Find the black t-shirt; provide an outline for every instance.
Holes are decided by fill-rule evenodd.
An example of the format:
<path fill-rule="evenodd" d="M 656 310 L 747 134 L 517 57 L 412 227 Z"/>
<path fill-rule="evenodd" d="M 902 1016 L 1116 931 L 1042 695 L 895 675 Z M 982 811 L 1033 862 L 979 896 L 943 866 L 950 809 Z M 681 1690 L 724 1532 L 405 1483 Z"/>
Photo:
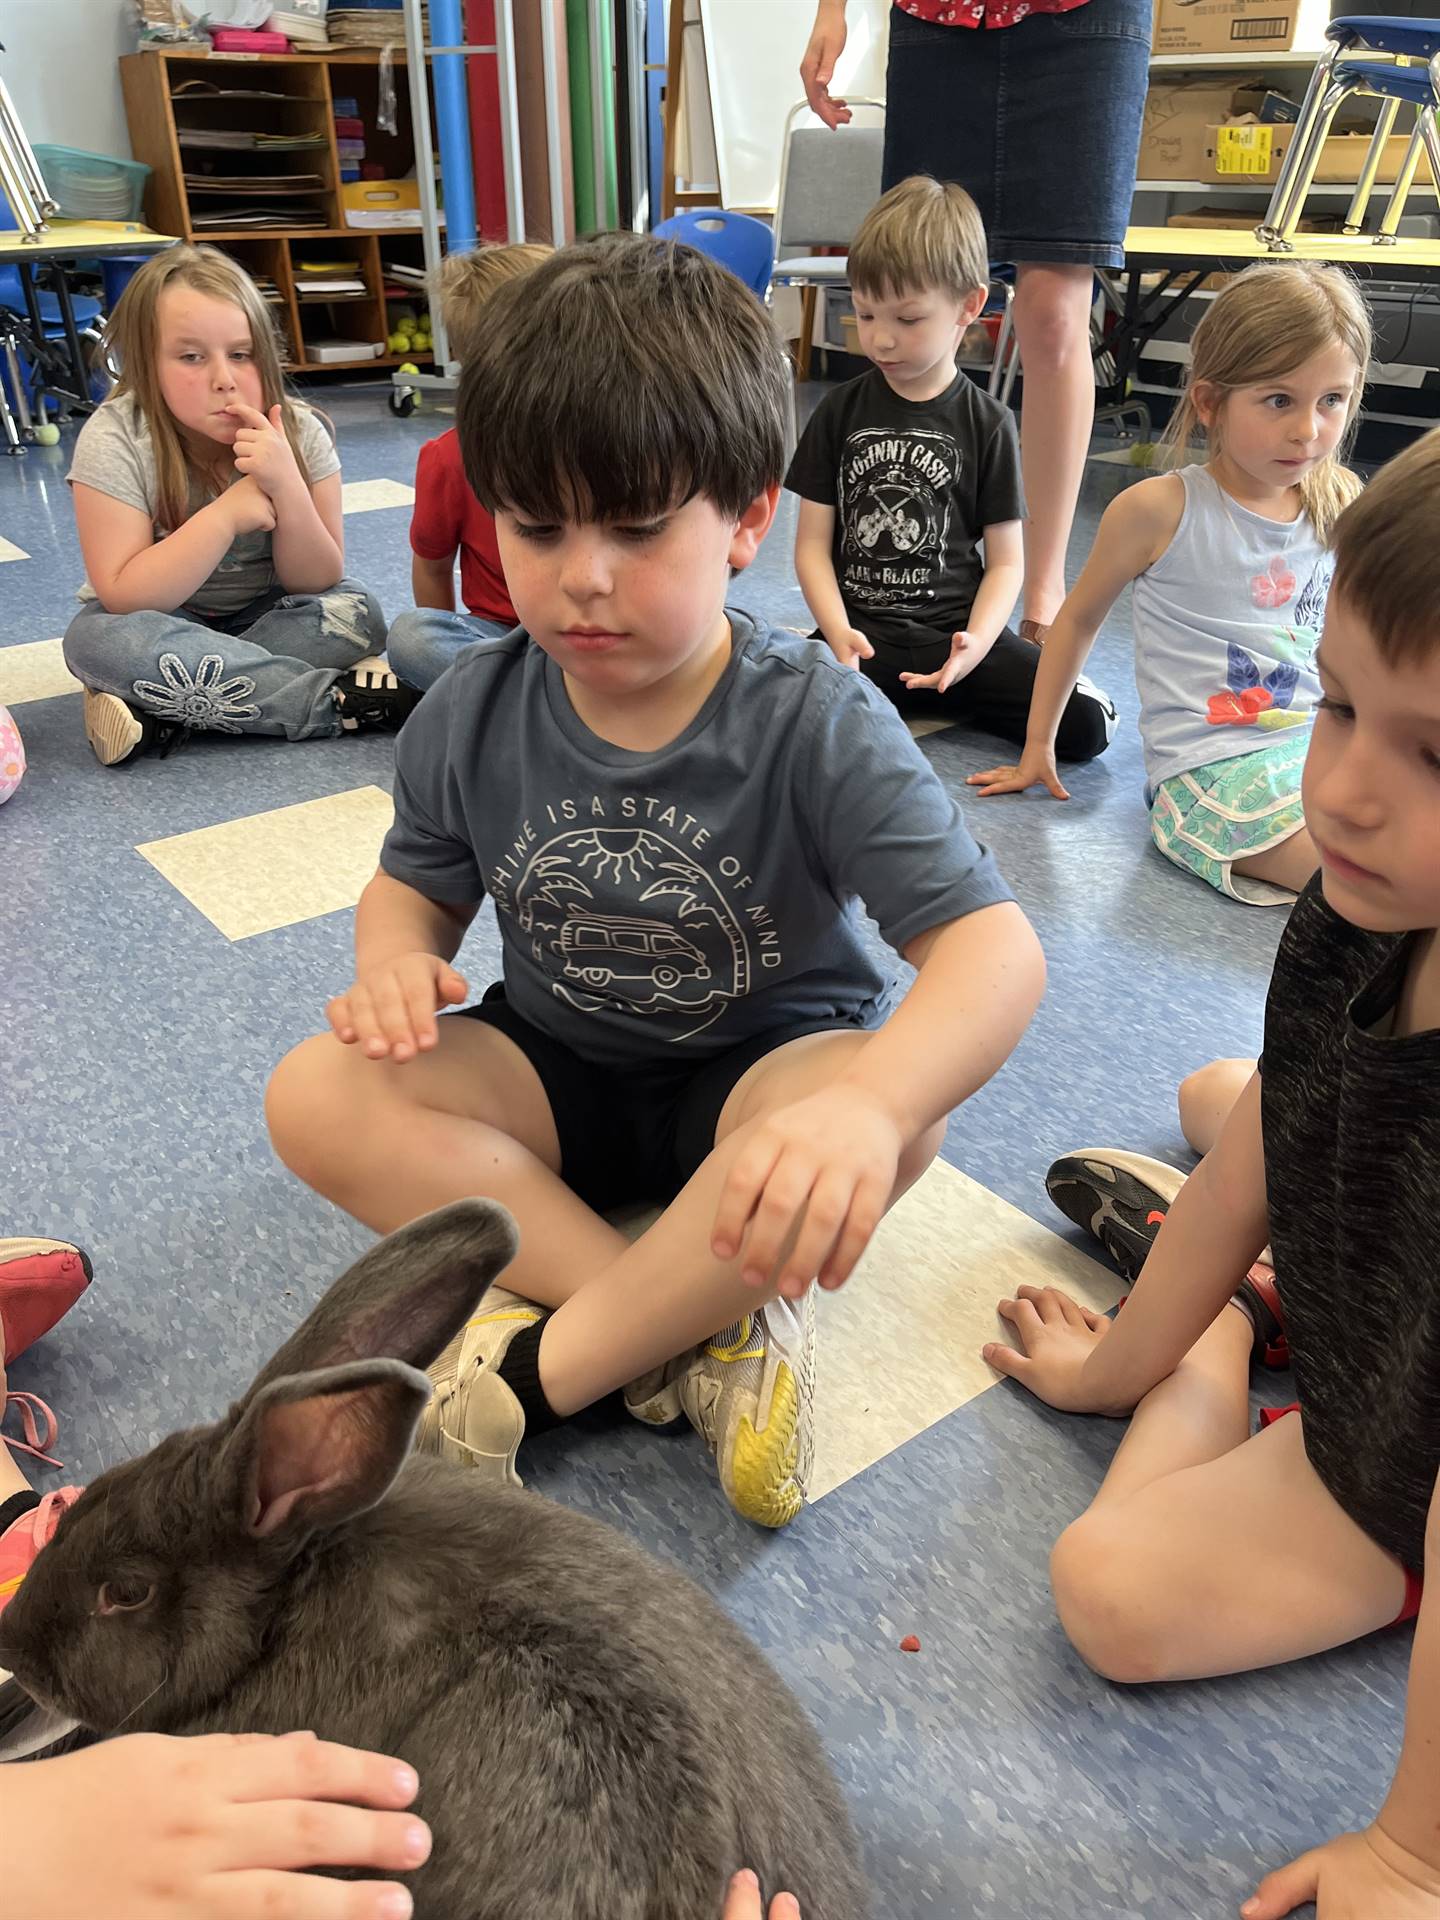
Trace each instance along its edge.
<path fill-rule="evenodd" d="M 1416 1572 L 1422 1568 L 1428 1509 L 1440 1468 L 1440 1258 L 1435 1231 L 1440 1209 L 1440 1030 L 1395 1037 L 1384 1030 L 1402 989 L 1415 936 L 1365 933 L 1328 907 L 1317 878 L 1296 903 L 1282 939 L 1266 1006 L 1262 1123 L 1272 1249 L 1302 1410 L 1307 1455 L 1335 1500 L 1375 1541 Z"/>
<path fill-rule="evenodd" d="M 896 395 L 877 368 L 827 394 L 812 417 L 792 460 L 785 484 L 803 498 L 837 508 L 832 558 L 840 592 L 853 625 L 869 638 L 901 649 L 934 643 L 937 631 L 948 637 L 967 622 L 984 571 L 976 548 L 985 527 L 1023 518 L 1018 439 L 1011 411 L 974 384 L 964 372 L 936 398 L 918 403 Z"/>

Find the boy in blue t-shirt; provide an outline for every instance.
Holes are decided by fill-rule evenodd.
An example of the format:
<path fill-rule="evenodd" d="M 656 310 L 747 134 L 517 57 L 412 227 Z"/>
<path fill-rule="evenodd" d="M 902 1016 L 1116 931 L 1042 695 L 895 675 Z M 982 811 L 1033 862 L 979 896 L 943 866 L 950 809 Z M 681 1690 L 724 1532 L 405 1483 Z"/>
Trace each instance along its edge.
<path fill-rule="evenodd" d="M 799 1510 L 810 1443 L 810 1284 L 843 1285 L 884 1212 L 937 1152 L 947 1114 L 998 1069 L 1027 1025 L 1043 987 L 1043 958 L 1030 926 L 888 703 L 822 648 L 725 607 L 731 571 L 751 562 L 772 521 L 784 466 L 790 373 L 768 316 L 736 279 L 698 253 L 634 235 L 608 235 L 564 250 L 496 298 L 459 392 L 458 427 L 470 483 L 495 520 L 521 631 L 469 650 L 424 699 L 398 743 L 394 824 L 356 914 L 356 982 L 327 1008 L 331 1032 L 299 1046 L 276 1071 L 267 1106 L 276 1151 L 311 1185 L 382 1233 L 463 1194 L 491 1195 L 516 1215 L 522 1247 L 506 1278 L 440 1364 L 422 1444 L 514 1482 L 519 1440 L 620 1387 L 636 1417 L 661 1425 L 684 1413 L 709 1442 L 734 1507 L 759 1524 L 783 1525 Z M 485 895 L 494 901 L 504 952 L 503 982 L 450 1018 L 470 989 L 451 963 Z M 902 1003 L 859 922 L 858 900 L 919 975 Z M 633 1245 L 603 1214 L 646 1199 L 669 1205 Z"/>

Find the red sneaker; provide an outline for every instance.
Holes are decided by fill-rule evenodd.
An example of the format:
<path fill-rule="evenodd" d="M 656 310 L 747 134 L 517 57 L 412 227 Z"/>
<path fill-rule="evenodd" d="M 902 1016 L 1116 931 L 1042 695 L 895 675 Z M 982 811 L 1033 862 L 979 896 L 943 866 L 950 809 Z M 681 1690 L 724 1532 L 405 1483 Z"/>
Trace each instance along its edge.
<path fill-rule="evenodd" d="M 92 1280 L 92 1266 L 89 1256 L 77 1246 L 53 1239 L 35 1238 L 27 1239 L 0 1239 L 0 1342 L 6 1367 L 61 1319 Z"/>
<path fill-rule="evenodd" d="M 0 1535 L 0 1612 L 4 1609 L 19 1587 L 38 1554 L 53 1536 L 63 1512 L 79 1498 L 83 1489 L 76 1487 L 65 1487 L 42 1496 L 37 1505 L 20 1514 Z"/>

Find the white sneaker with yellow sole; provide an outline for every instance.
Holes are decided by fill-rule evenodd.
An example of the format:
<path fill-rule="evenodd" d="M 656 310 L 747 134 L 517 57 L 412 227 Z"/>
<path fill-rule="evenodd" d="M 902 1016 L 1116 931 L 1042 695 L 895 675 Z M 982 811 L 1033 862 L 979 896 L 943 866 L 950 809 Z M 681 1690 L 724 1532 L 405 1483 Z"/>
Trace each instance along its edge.
<path fill-rule="evenodd" d="M 778 1529 L 792 1521 L 803 1507 L 813 1454 L 814 1309 L 813 1286 L 798 1304 L 777 1299 L 721 1331 L 701 1347 L 679 1383 L 683 1411 L 714 1453 L 723 1489 L 736 1511 L 755 1524 Z"/>

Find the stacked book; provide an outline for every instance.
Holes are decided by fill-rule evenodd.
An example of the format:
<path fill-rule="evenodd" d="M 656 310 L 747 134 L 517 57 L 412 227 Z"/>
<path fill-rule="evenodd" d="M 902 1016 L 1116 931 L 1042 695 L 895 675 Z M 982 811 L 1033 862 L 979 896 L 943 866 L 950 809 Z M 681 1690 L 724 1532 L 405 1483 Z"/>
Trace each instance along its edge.
<path fill-rule="evenodd" d="M 321 303 L 366 297 L 367 289 L 361 274 L 359 261 L 354 259 L 296 261 L 293 272 L 296 293 L 299 300 Z"/>
<path fill-rule="evenodd" d="M 328 44 L 325 10 L 322 4 L 318 12 L 276 8 L 267 23 L 268 29 L 286 35 L 296 52 L 308 52 L 325 48 Z"/>
<path fill-rule="evenodd" d="M 342 0 L 340 5 L 332 5 L 327 15 L 327 31 L 332 44 L 347 47 L 379 48 L 404 45 L 404 23 L 400 0 Z M 428 36 L 428 8 L 422 5 L 422 32 Z"/>
<path fill-rule="evenodd" d="M 357 100 L 350 97 L 337 97 L 334 101 L 334 129 L 336 138 L 341 182 L 358 181 L 362 176 L 362 164 L 365 153 L 364 124 L 359 115 Z"/>

